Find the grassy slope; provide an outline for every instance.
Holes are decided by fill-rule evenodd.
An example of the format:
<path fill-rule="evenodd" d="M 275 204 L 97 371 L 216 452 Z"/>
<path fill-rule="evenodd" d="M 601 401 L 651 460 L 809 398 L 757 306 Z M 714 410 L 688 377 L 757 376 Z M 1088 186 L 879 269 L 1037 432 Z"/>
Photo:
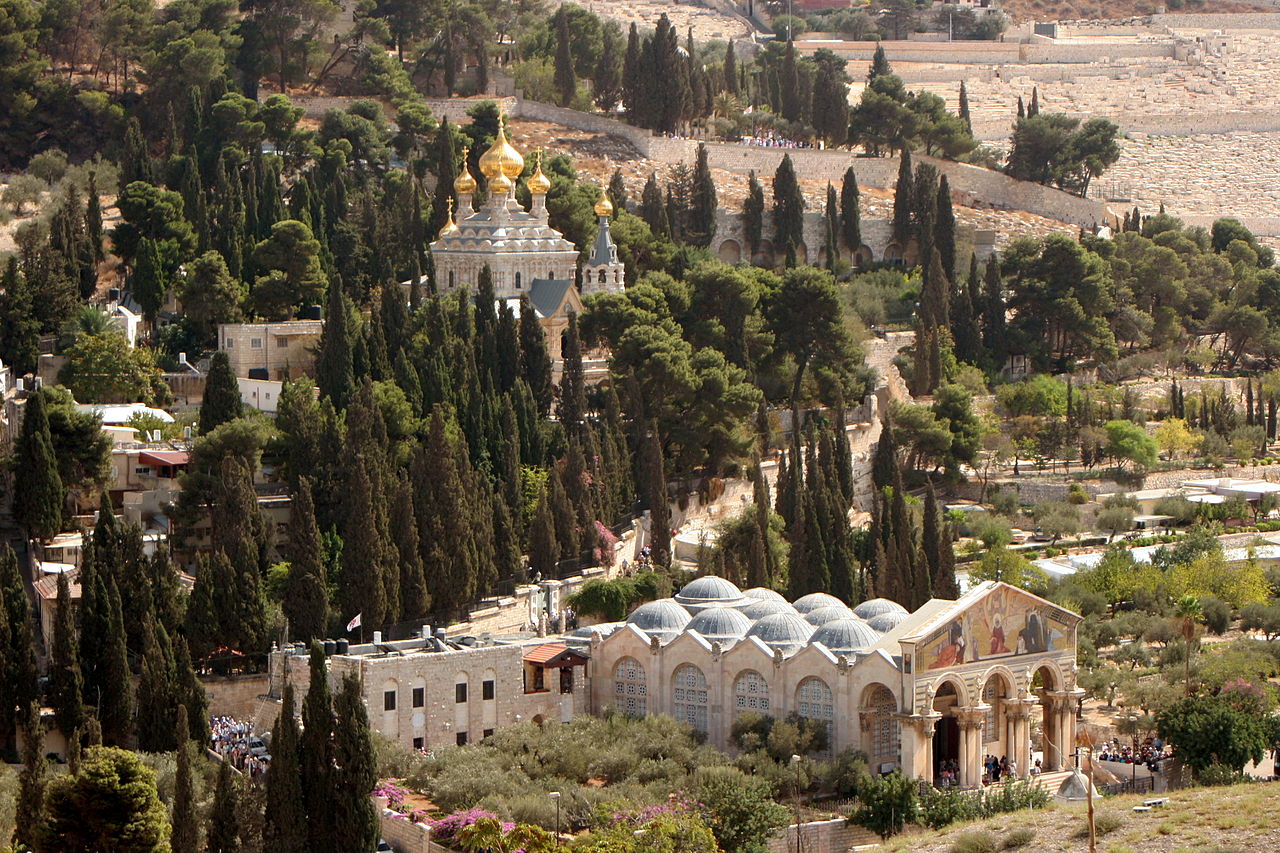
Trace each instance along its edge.
<path fill-rule="evenodd" d="M 1280 791 L 1274 784 L 1256 784 L 1222 788 L 1189 789 L 1172 793 L 1167 807 L 1144 814 L 1133 813 L 1132 807 L 1141 804 L 1143 795 L 1094 800 L 1098 827 L 1114 824 L 1114 829 L 1098 836 L 1097 850 L 1101 853 L 1243 853 L 1275 849 L 1280 842 L 1280 809 L 1276 808 Z M 1000 816 L 972 824 L 952 826 L 940 831 L 908 834 L 889 840 L 880 849 L 889 853 L 975 853 L 998 849 L 1012 831 L 1025 828 L 1035 831 L 1034 839 L 1018 850 L 1086 853 L 1088 848 L 1085 804 L 1071 804 Z M 988 840 L 974 836 L 988 834 L 994 846 L 967 843 Z"/>

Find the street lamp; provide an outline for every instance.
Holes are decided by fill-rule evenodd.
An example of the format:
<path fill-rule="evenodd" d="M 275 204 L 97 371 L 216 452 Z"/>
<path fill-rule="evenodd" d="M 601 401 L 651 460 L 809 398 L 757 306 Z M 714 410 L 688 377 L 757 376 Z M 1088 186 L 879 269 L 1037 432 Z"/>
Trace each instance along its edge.
<path fill-rule="evenodd" d="M 1138 724 L 1139 718 L 1136 714 L 1130 713 L 1127 718 L 1130 724 L 1133 746 L 1131 757 L 1131 792 L 1136 792 L 1136 770 L 1138 758 L 1139 746 L 1139 735 Z"/>
<path fill-rule="evenodd" d="M 790 760 L 791 765 L 795 768 L 795 773 L 793 807 L 795 830 L 795 853 L 801 853 L 801 827 L 799 803 L 800 777 L 802 756 L 793 753 Z"/>
<path fill-rule="evenodd" d="M 557 848 L 561 843 L 561 805 L 560 807 L 561 792 L 557 791 L 552 791 L 547 795 L 556 803 L 556 830 Z"/>

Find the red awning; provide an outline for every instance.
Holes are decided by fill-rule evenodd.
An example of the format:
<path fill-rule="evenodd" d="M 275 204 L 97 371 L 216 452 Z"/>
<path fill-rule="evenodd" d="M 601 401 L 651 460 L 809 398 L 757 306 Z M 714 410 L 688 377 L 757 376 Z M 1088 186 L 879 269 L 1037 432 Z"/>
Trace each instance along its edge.
<path fill-rule="evenodd" d="M 189 452 L 183 451 L 142 451 L 140 455 L 140 461 L 151 465 L 166 466 L 188 465 L 190 456 Z"/>

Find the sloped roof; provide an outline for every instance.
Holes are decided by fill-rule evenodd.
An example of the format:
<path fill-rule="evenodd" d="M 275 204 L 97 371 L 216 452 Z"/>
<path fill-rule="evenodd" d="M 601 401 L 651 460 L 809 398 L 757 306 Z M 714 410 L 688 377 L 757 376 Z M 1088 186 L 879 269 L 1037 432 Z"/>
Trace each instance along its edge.
<path fill-rule="evenodd" d="M 33 583 L 35 591 L 41 599 L 57 601 L 57 574 L 51 574 Z M 82 598 L 82 590 L 79 581 L 79 569 L 66 573 L 70 597 L 74 601 Z"/>
<path fill-rule="evenodd" d="M 572 286 L 572 282 L 566 279 L 545 279 L 539 278 L 533 280 L 530 292 L 530 300 L 539 318 L 548 318 L 554 316 L 559 310 Z"/>
<path fill-rule="evenodd" d="M 528 663 L 544 667 L 554 667 L 578 665 L 584 665 L 588 659 L 580 650 L 570 649 L 564 642 L 554 643 L 540 644 L 526 648 L 523 654 L 523 660 Z"/>

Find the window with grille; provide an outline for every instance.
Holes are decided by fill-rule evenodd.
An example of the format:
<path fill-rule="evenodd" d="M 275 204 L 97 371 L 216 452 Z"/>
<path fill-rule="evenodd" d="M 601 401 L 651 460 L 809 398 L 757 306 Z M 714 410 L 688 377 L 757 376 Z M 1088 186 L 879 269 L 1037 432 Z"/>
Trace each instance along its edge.
<path fill-rule="evenodd" d="M 987 682 L 983 689 L 982 698 L 983 703 L 989 706 L 984 715 L 983 722 L 983 742 L 990 742 L 998 740 L 1000 736 L 997 728 L 997 724 L 1000 699 L 998 692 L 997 682 L 993 679 Z"/>
<path fill-rule="evenodd" d="M 750 669 L 740 674 L 735 681 L 735 712 L 740 713 L 746 711 L 768 715 L 770 710 L 769 693 L 768 683 L 761 674 Z"/>
<path fill-rule="evenodd" d="M 689 725 L 697 732 L 707 733 L 707 717 L 708 691 L 706 677 L 700 669 L 690 664 L 685 664 L 676 669 L 673 678 L 673 691 L 674 715 L 676 719 Z"/>
<path fill-rule="evenodd" d="M 615 709 L 626 714 L 638 716 L 643 715 L 647 712 L 647 683 L 645 669 L 636 659 L 628 657 L 617 662 L 614 668 L 614 679 Z"/>
<path fill-rule="evenodd" d="M 901 729 L 900 722 L 896 716 L 897 708 L 896 699 L 890 690 L 881 685 L 875 688 L 870 698 L 869 706 L 872 712 L 871 747 L 873 766 L 885 763 L 899 761 Z"/>
<path fill-rule="evenodd" d="M 801 682 L 797 691 L 797 713 L 801 717 L 819 722 L 824 725 L 827 736 L 827 755 L 833 751 L 834 741 L 834 707 L 832 691 L 825 681 L 816 677 L 808 677 Z"/>

